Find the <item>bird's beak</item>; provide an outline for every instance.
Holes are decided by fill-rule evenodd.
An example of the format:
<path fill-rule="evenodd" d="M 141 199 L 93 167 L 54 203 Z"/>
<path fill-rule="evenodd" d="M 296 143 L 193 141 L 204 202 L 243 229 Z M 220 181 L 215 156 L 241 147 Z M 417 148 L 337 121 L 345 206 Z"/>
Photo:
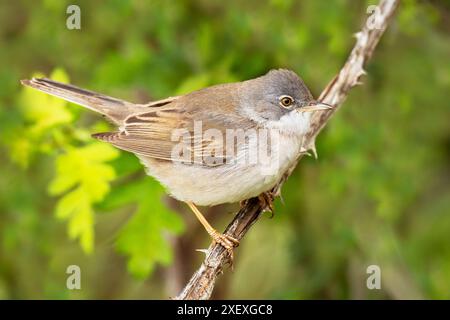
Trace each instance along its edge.
<path fill-rule="evenodd" d="M 314 101 L 309 104 L 310 105 L 304 106 L 299 108 L 298 111 L 305 112 L 309 112 L 323 110 L 330 110 L 334 107 L 328 104 L 316 101 Z"/>

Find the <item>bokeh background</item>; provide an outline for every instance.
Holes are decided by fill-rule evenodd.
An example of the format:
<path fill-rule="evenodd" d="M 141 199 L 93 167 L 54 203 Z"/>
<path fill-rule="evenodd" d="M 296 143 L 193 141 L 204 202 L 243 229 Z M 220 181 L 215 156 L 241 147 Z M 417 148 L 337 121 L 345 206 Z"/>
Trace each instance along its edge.
<path fill-rule="evenodd" d="M 21 86 L 18 80 L 40 74 L 138 103 L 186 92 L 217 83 L 243 80 L 262 75 L 272 68 L 291 68 L 300 74 L 316 96 L 340 69 L 354 42 L 353 34 L 359 30 L 367 16 L 366 8 L 375 1 L 326 0 L 316 1 L 236 1 L 62 1 L 56 0 L 34 1 L 0 1 L 0 299 L 164 299 L 175 295 L 204 257 L 194 249 L 208 247 L 208 236 L 185 206 L 167 197 L 157 182 L 145 175 L 136 157 L 91 139 L 89 134 L 109 129 L 109 124 L 92 112 Z M 352 90 L 345 104 L 318 138 L 319 159 L 304 158 L 283 189 L 284 204 L 277 200 L 275 218 L 265 215 L 254 227 L 236 251 L 235 271 L 226 271 L 219 281 L 213 298 L 344 299 L 450 298 L 450 2 L 404 0 L 368 67 L 364 85 Z M 213 225 L 223 230 L 238 205 L 203 208 Z M 366 289 L 366 267 L 378 264 L 382 273 L 381 290 Z M 81 9 L 81 30 L 66 29 L 67 5 L 78 4 Z M 81 290 L 66 289 L 67 266 L 78 265 L 81 269 Z"/>

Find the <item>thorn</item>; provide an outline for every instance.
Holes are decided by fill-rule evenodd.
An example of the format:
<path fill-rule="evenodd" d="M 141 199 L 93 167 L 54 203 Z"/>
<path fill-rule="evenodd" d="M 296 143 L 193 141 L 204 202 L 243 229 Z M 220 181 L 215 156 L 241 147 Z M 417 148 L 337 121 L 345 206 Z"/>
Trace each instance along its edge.
<path fill-rule="evenodd" d="M 209 250 L 207 249 L 196 249 L 197 252 L 201 252 L 205 254 L 207 256 L 209 252 Z"/>
<path fill-rule="evenodd" d="M 278 195 L 283 206 L 285 206 L 285 202 L 283 197 L 281 193 L 281 191 Z"/>
<path fill-rule="evenodd" d="M 357 80 L 359 79 L 355 79 L 355 81 L 353 81 L 352 86 L 362 85 L 363 83 L 364 82 Z"/>
<path fill-rule="evenodd" d="M 313 143 L 310 147 L 311 152 L 313 153 L 314 157 L 317 161 L 318 158 L 318 155 L 315 144 Z"/>
<path fill-rule="evenodd" d="M 303 147 L 301 147 L 300 152 L 302 154 L 304 154 L 311 157 L 312 155 L 313 154 L 309 153 L 307 149 Z"/>

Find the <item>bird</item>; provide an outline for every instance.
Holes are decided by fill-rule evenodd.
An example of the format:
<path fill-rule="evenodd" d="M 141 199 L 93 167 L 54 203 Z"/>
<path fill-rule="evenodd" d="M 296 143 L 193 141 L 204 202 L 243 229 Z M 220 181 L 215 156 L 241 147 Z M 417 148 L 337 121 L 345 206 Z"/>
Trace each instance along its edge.
<path fill-rule="evenodd" d="M 196 206 L 212 206 L 225 203 L 241 202 L 257 196 L 271 208 L 271 199 L 266 193 L 275 186 L 285 172 L 296 160 L 302 149 L 303 140 L 311 125 L 311 113 L 332 109 L 331 105 L 316 101 L 304 82 L 294 71 L 286 69 L 274 69 L 261 76 L 245 81 L 215 85 L 188 93 L 142 104 L 133 103 L 45 78 L 36 78 L 21 81 L 22 84 L 87 108 L 102 115 L 118 127 L 114 132 L 94 133 L 93 137 L 136 155 L 144 166 L 147 174 L 158 180 L 172 197 L 187 204 L 215 243 L 222 245 L 233 261 L 233 250 L 240 242 L 232 236 L 218 232 L 207 220 Z"/>

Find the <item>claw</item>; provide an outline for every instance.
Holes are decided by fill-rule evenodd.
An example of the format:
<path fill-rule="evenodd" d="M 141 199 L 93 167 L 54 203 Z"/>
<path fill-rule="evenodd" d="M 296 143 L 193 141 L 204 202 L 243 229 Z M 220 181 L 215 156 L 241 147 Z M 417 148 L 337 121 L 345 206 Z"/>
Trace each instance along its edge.
<path fill-rule="evenodd" d="M 227 234 L 223 234 L 216 231 L 215 233 L 211 234 L 214 243 L 220 244 L 223 248 L 224 247 L 228 254 L 229 258 L 229 263 L 232 270 L 233 270 L 234 253 L 233 251 L 234 247 L 238 247 L 239 245 L 239 240 L 238 240 L 231 236 Z"/>
<path fill-rule="evenodd" d="M 219 233 L 219 232 L 210 225 L 206 219 L 198 209 L 194 203 L 190 202 L 185 202 L 191 209 L 197 218 L 204 227 L 213 240 L 213 244 L 217 243 L 224 247 L 227 251 L 229 256 L 229 261 L 232 268 L 233 266 L 233 248 L 239 246 L 239 241 L 233 237 L 229 235 Z M 208 254 L 208 250 L 204 250 L 196 250 Z"/>
<path fill-rule="evenodd" d="M 242 200 L 239 202 L 240 206 L 240 208 L 242 208 L 247 205 L 248 201 L 248 199 L 244 200 Z"/>
<path fill-rule="evenodd" d="M 273 199 L 274 201 L 272 194 L 269 192 L 263 192 L 259 197 L 263 210 L 267 210 L 271 212 L 271 214 L 270 218 L 274 218 L 273 217 L 275 213 L 273 203 Z"/>

